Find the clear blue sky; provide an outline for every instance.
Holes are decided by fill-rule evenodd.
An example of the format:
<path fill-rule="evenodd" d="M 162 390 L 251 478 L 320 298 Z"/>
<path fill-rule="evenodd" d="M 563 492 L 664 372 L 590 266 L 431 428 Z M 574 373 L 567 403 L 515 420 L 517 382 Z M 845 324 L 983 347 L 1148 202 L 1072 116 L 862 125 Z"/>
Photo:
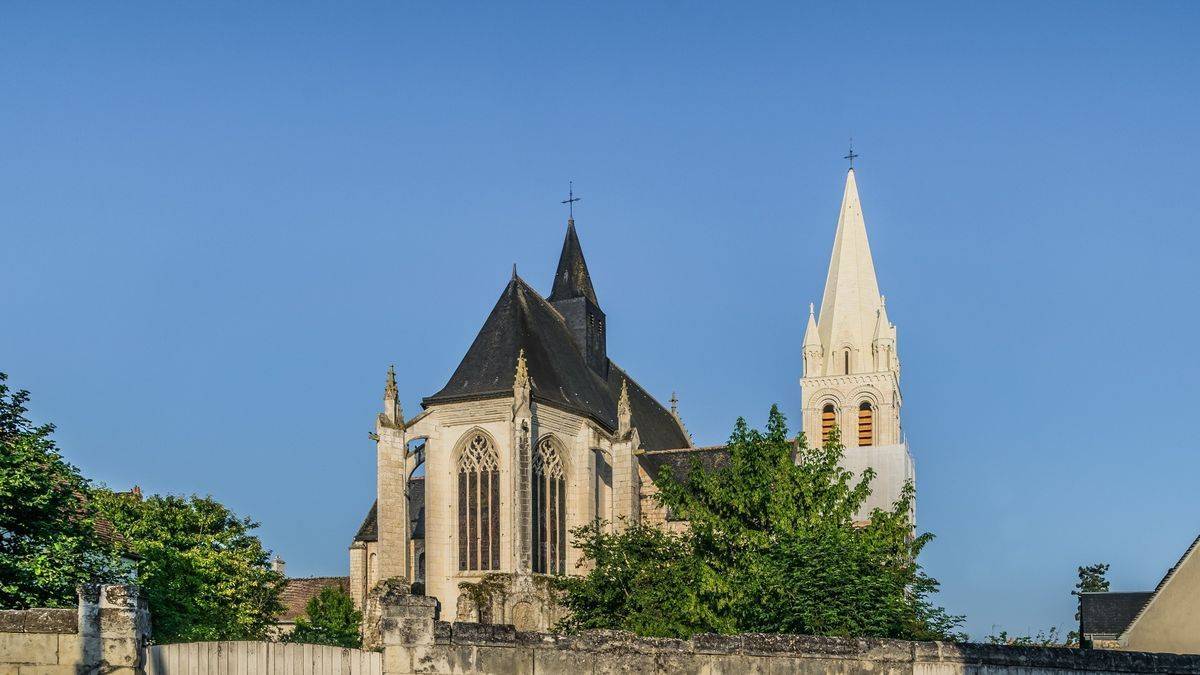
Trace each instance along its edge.
<path fill-rule="evenodd" d="M 609 327 L 609 353 L 664 401 L 674 389 L 698 443 L 723 442 L 738 414 L 760 424 L 773 401 L 798 421 L 801 337 L 809 301 L 819 301 L 841 196 L 847 136 L 854 135 L 868 231 L 904 362 L 905 426 L 918 467 L 920 527 L 938 535 L 922 557 L 950 611 L 966 614 L 972 634 L 1071 626 L 1075 566 L 1107 560 L 1115 589 L 1151 589 L 1200 529 L 1197 357 L 1196 265 L 1200 204 L 1200 6 L 1189 3 L 1009 3 L 992 8 L 884 3 L 821 9 L 784 4 L 458 4 L 432 9 L 403 4 L 4 3 L 0 8 L 0 317 L 0 369 L 34 393 L 34 416 L 58 423 L 61 447 L 89 475 L 114 487 L 212 495 L 262 522 L 261 534 L 297 574 L 345 574 L 348 543 L 374 496 L 372 428 L 388 363 L 396 364 L 406 411 L 445 383 L 507 281 L 514 260 L 529 281 L 547 293 L 564 230 L 566 181 L 576 181 L 579 230 Z"/>

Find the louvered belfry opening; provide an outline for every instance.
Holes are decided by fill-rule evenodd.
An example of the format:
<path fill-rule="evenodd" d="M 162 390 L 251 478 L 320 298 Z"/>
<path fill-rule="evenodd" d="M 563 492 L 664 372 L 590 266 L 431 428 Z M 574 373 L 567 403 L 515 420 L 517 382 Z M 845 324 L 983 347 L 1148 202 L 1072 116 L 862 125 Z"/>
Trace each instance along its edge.
<path fill-rule="evenodd" d="M 466 571 L 499 569 L 500 563 L 499 547 L 500 541 L 499 527 L 500 517 L 499 497 L 500 485 L 497 454 L 489 440 L 483 434 L 475 434 L 461 453 L 458 465 L 458 538 L 459 570 Z"/>
<path fill-rule="evenodd" d="M 822 410 L 821 423 L 821 440 L 823 445 L 828 441 L 833 429 L 836 425 L 836 407 L 832 404 L 826 404 Z"/>
<path fill-rule="evenodd" d="M 858 414 L 858 446 L 868 446 L 873 445 L 873 430 L 874 412 L 870 403 L 865 401 L 860 404 Z"/>
<path fill-rule="evenodd" d="M 534 508 L 533 539 L 534 557 L 533 566 L 535 572 L 547 574 L 564 574 L 566 551 L 566 512 L 565 479 L 561 457 L 555 443 L 548 437 L 540 441 L 533 459 L 533 500 Z"/>

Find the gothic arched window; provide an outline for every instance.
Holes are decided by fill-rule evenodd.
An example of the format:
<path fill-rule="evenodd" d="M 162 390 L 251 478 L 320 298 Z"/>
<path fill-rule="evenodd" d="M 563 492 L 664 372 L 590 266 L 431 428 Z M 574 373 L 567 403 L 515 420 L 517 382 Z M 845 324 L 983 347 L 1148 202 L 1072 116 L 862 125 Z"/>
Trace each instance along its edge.
<path fill-rule="evenodd" d="M 873 444 L 873 430 L 874 412 L 870 402 L 864 401 L 859 405 L 858 418 L 858 446 L 869 446 Z"/>
<path fill-rule="evenodd" d="M 548 437 L 540 440 L 533 458 L 533 504 L 534 520 L 533 524 L 534 552 L 533 568 L 535 572 L 551 574 L 565 574 L 566 533 L 566 513 L 565 478 L 561 456 L 554 442 Z"/>
<path fill-rule="evenodd" d="M 458 464 L 458 535 L 459 569 L 465 571 L 498 569 L 500 565 L 499 553 L 500 537 L 499 528 L 500 514 L 499 502 L 500 486 L 497 454 L 487 437 L 477 432 L 470 439 L 461 452 Z"/>
<path fill-rule="evenodd" d="M 822 444 L 827 442 L 832 431 L 836 424 L 836 418 L 837 414 L 836 407 L 831 403 L 825 405 L 822 411 L 821 420 L 821 438 Z"/>

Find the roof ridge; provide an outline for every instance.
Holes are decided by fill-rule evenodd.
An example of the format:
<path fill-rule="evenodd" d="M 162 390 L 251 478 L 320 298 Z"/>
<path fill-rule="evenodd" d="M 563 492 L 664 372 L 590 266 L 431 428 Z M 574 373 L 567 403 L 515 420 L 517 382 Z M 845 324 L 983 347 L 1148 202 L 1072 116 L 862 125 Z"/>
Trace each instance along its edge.
<path fill-rule="evenodd" d="M 301 581 L 312 580 L 335 579 L 349 579 L 348 575 L 343 575 L 339 576 L 316 576 L 294 577 L 286 577 L 286 581 Z"/>
<path fill-rule="evenodd" d="M 1156 600 L 1160 592 L 1173 578 L 1175 574 L 1195 550 L 1200 542 L 1200 535 L 1198 535 L 1187 548 L 1174 565 L 1167 572 L 1159 583 L 1152 592 L 1150 597 L 1135 616 L 1124 629 L 1121 634 L 1122 637 L 1132 628 L 1133 628 Z"/>
<path fill-rule="evenodd" d="M 720 444 L 716 445 L 699 446 L 679 448 L 675 448 L 655 450 L 648 450 L 645 454 L 663 454 L 701 451 L 722 450 L 727 448 L 729 444 Z"/>

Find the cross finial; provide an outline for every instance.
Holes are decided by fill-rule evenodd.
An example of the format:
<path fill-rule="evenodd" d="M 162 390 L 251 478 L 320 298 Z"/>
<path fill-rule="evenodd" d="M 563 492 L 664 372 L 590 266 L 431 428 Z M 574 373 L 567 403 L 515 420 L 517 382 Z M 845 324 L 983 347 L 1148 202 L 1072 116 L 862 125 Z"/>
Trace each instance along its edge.
<path fill-rule="evenodd" d="M 849 153 L 843 158 L 849 160 L 851 170 L 853 169 L 853 165 L 854 161 L 859 155 L 854 152 L 853 145 L 853 140 L 851 136 L 849 146 Z"/>
<path fill-rule="evenodd" d="M 581 198 L 574 197 L 573 190 L 573 181 L 569 181 L 569 197 L 560 203 L 569 205 L 569 221 L 573 223 L 573 204 L 581 200 Z"/>
<path fill-rule="evenodd" d="M 676 392 L 672 392 L 671 398 L 669 400 L 671 407 L 671 412 L 676 415 L 678 411 L 678 400 Z"/>

